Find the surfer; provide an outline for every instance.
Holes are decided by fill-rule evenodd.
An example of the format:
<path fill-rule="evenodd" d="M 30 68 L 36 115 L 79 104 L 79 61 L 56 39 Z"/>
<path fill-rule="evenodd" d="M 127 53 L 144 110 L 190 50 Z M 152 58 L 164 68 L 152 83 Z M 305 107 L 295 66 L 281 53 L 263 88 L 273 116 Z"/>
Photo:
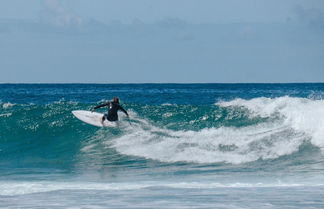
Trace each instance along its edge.
<path fill-rule="evenodd" d="M 118 113 L 117 115 L 118 110 L 120 110 L 126 114 L 128 118 L 128 114 L 127 112 L 119 103 L 119 99 L 118 97 L 114 97 L 112 101 L 110 102 L 105 103 L 97 106 L 90 110 L 92 111 L 99 108 L 107 106 L 108 108 L 108 113 L 104 114 L 104 116 L 102 118 L 102 122 L 103 124 L 104 120 L 113 121 L 118 121 Z"/>

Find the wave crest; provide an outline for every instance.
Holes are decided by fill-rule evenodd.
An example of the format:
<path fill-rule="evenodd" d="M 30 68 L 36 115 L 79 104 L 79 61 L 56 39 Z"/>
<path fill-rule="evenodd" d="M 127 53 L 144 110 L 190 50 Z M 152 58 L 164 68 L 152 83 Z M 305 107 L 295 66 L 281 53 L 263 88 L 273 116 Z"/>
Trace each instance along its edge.
<path fill-rule="evenodd" d="M 311 139 L 311 143 L 321 148 L 324 148 L 324 100 L 316 100 L 304 98 L 299 98 L 284 96 L 286 97 L 272 98 L 266 98 L 262 97 L 249 100 L 237 99 L 227 102 L 221 102 L 216 104 L 223 107 L 235 106 L 247 108 L 251 112 L 252 116 L 270 117 L 279 115 L 282 119 L 284 125 L 290 127 L 297 132 L 307 134 Z"/>

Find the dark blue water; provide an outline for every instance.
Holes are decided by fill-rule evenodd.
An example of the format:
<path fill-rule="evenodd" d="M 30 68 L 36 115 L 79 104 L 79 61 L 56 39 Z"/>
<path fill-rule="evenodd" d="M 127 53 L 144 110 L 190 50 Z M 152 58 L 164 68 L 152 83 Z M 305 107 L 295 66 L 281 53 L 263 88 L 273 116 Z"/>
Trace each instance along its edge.
<path fill-rule="evenodd" d="M 308 207 L 322 208 L 324 204 L 318 192 L 323 193 L 324 173 L 324 84 L 0 84 L 0 207 L 35 207 L 42 205 L 49 208 L 62 207 L 82 207 L 95 206 L 104 208 L 111 207 L 165 208 L 170 207 L 205 207 L 236 208 L 240 207 L 257 208 Z M 130 114 L 129 121 L 123 114 L 119 113 L 121 121 L 117 128 L 98 128 L 81 122 L 71 114 L 71 110 L 86 110 L 116 96 L 120 97 L 121 104 Z M 239 201 L 232 201 L 242 194 L 247 194 Z M 77 201 L 80 196 L 84 197 L 82 201 Z M 91 195 L 95 194 L 95 198 L 87 198 Z M 164 206 L 158 203 L 165 200 Z M 302 194 L 304 199 L 299 198 Z"/>

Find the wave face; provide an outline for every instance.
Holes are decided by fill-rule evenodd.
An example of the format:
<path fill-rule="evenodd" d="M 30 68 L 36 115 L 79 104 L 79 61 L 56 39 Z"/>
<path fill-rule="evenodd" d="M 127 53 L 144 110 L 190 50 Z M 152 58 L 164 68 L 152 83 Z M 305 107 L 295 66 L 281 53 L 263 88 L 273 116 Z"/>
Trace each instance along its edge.
<path fill-rule="evenodd" d="M 323 158 L 324 142 L 324 84 L 133 84 L 99 85 L 92 84 L 52 85 L 8 85 L 2 84 L 0 92 L 0 178 L 33 178 L 41 176 L 53 178 L 65 176 L 78 176 L 105 179 L 135 178 L 140 180 L 169 177 L 192 178 L 198 175 L 207 179 L 211 178 L 221 182 L 233 178 L 253 179 L 257 176 L 263 176 L 267 181 L 280 178 L 294 179 L 299 183 L 306 177 L 315 181 L 313 173 L 324 173 L 324 162 Z M 87 109 L 115 96 L 120 96 L 123 106 L 129 111 L 131 118 L 128 122 L 120 112 L 121 122 L 119 128 L 100 129 L 86 124 L 73 117 L 71 110 Z"/>

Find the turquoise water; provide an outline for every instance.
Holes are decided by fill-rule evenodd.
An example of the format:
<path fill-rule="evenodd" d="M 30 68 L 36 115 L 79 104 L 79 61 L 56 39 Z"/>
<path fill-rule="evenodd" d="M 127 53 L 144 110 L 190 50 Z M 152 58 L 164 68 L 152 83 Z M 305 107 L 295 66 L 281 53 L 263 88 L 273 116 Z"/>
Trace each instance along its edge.
<path fill-rule="evenodd" d="M 64 208 L 68 207 L 85 208 L 189 208 L 320 208 L 324 208 L 324 84 L 15 84 L 0 84 L 0 207 L 9 207 L 13 208 L 28 207 Z M 79 121 L 71 114 L 71 110 L 88 109 L 115 96 L 120 96 L 122 106 L 131 114 L 129 122 L 120 112 L 121 123 L 118 128 L 97 128 Z"/>

